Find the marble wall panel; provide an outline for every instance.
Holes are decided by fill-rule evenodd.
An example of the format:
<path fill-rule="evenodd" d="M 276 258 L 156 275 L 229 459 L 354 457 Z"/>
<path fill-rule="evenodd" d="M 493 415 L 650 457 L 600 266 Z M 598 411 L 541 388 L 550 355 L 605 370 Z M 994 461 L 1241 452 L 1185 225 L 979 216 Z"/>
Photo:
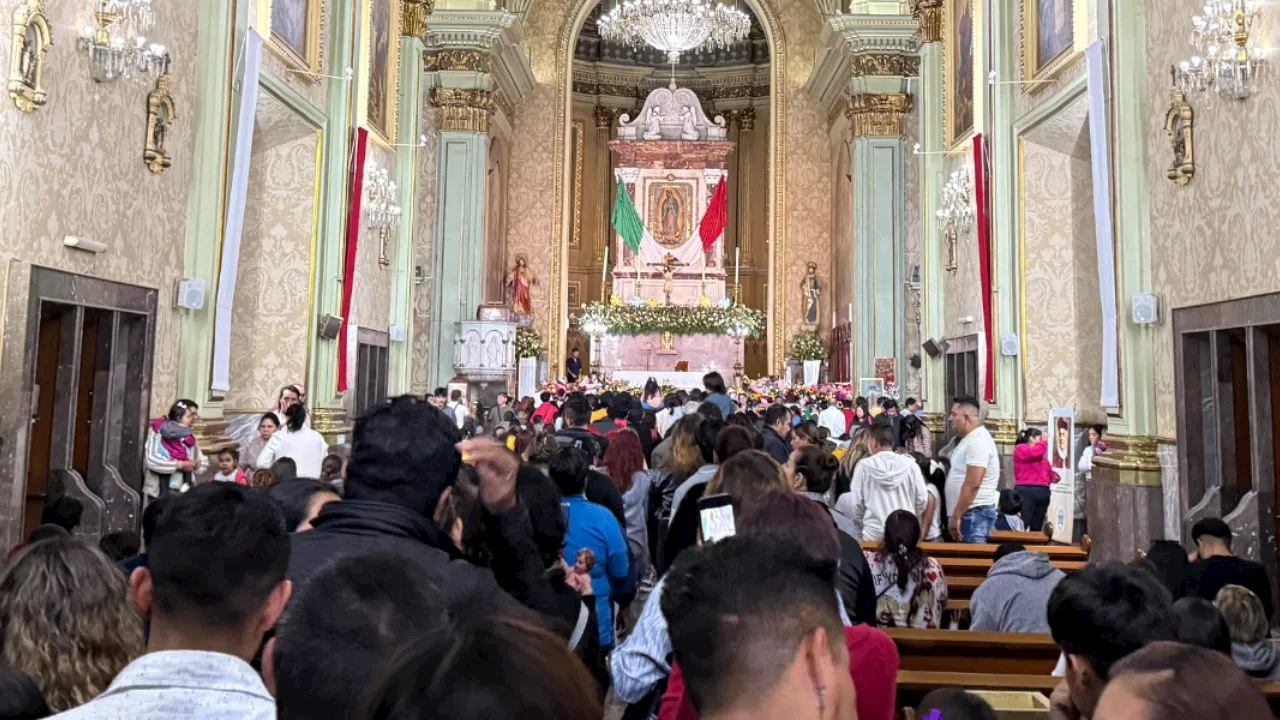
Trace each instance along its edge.
<path fill-rule="evenodd" d="M 427 137 L 427 145 L 417 153 L 417 217 L 414 233 L 413 264 L 422 269 L 423 278 L 433 278 L 438 271 L 434 266 L 434 246 L 436 226 L 436 171 L 438 136 L 435 130 L 435 110 L 424 102 L 422 133 Z M 413 329 L 410 391 L 416 394 L 428 393 L 429 362 L 429 347 L 432 325 L 432 303 L 434 279 L 426 279 L 419 285 L 415 286 L 413 298 Z"/>

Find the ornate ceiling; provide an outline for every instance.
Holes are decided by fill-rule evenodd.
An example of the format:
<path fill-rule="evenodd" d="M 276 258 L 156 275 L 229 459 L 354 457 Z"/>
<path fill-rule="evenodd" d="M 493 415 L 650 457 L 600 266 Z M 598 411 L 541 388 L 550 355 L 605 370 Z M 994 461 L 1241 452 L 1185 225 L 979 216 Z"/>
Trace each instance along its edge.
<path fill-rule="evenodd" d="M 603 10 L 612 7 L 612 0 L 605 0 L 592 11 L 583 26 L 575 45 L 575 59 L 579 61 L 607 63 L 613 65 L 660 68 L 668 68 L 664 53 L 646 45 L 634 48 L 627 45 L 602 40 L 597 29 L 597 20 Z M 746 3 L 739 3 L 739 7 L 751 17 L 752 27 L 748 40 L 723 50 L 696 50 L 686 54 L 681 60 L 680 69 L 726 67 L 768 64 L 770 60 L 769 47 L 764 32 L 754 14 Z"/>

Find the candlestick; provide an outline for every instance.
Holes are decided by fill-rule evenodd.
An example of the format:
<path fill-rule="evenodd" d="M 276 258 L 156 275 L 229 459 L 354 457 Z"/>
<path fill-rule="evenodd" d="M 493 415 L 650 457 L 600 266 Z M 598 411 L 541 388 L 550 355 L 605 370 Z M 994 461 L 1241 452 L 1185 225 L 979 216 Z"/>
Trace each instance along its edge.
<path fill-rule="evenodd" d="M 735 249 L 735 278 L 734 276 L 735 287 L 740 284 L 740 246 L 736 246 Z"/>
<path fill-rule="evenodd" d="M 848 319 L 851 326 L 853 322 L 853 305 L 851 302 L 848 306 Z"/>
<path fill-rule="evenodd" d="M 609 253 L 610 249 L 607 243 L 604 252 L 604 256 L 602 268 L 601 286 L 600 293 L 601 302 L 604 303 L 606 300 L 607 275 L 609 260 Z"/>

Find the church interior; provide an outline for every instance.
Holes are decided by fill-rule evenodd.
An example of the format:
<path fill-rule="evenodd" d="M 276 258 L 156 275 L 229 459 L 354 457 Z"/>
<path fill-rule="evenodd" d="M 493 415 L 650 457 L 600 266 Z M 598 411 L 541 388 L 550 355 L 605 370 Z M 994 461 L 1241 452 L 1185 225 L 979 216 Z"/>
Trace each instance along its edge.
<path fill-rule="evenodd" d="M 1277 193 L 1253 186 L 1280 162 L 1270 145 L 1280 81 L 1263 70 L 1280 26 L 1280 8 L 1247 2 L 1215 32 L 1193 25 L 1201 0 L 717 0 L 717 41 L 672 50 L 620 32 L 616 0 L 0 0 L 8 98 L 0 112 L 0 369 L 0 535 L 11 546 L 38 524 L 41 505 L 58 492 L 81 496 L 98 533 L 137 523 L 146 425 L 182 397 L 199 405 L 195 435 L 206 452 L 238 443 L 289 384 L 304 389 L 312 426 L 341 448 L 361 411 L 389 396 L 458 388 L 483 403 L 499 392 L 535 397 L 579 350 L 584 377 L 638 385 L 658 374 L 673 385 L 715 369 L 740 389 L 760 381 L 857 387 L 923 403 L 927 428 L 944 438 L 950 397 L 976 395 L 1001 454 L 1010 456 L 1019 430 L 1067 415 L 1077 428 L 1105 423 L 1110 449 L 1096 459 L 1085 513 L 1095 558 L 1125 559 L 1157 538 L 1184 539 L 1200 517 L 1223 517 L 1241 539 L 1236 549 L 1276 573 L 1280 418 L 1280 259 Z"/>

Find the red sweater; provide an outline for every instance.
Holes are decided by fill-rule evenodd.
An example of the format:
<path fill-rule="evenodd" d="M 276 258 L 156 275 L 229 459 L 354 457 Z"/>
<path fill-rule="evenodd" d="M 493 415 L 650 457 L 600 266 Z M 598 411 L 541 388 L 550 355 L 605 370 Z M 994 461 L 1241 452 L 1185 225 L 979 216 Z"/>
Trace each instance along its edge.
<path fill-rule="evenodd" d="M 850 657 L 849 670 L 855 687 L 857 716 L 860 720 L 895 720 L 896 688 L 899 656 L 895 643 L 883 631 L 861 624 L 845 628 L 845 638 Z M 661 705 L 658 720 L 698 720 L 699 716 L 686 693 L 681 671 L 677 663 L 673 663 L 670 677 Z"/>
<path fill-rule="evenodd" d="M 1036 486 L 1049 487 L 1056 479 L 1056 474 L 1047 458 L 1048 443 L 1044 442 L 1018 444 L 1014 449 L 1014 470 L 1015 484 L 1019 486 Z"/>

